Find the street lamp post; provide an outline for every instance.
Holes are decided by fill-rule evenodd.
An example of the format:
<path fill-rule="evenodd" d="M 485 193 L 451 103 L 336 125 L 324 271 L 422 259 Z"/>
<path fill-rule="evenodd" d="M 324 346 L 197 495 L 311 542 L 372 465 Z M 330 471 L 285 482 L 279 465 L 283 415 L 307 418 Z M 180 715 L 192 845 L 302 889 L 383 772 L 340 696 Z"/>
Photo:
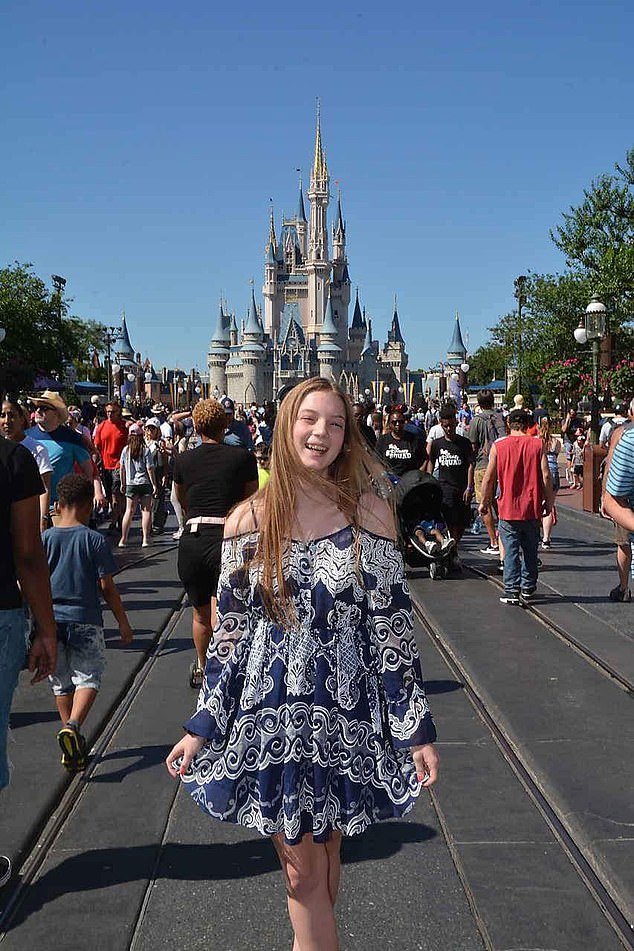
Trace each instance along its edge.
<path fill-rule="evenodd" d="M 575 339 L 581 346 L 590 341 L 592 356 L 592 384 L 590 440 L 591 444 L 597 445 L 599 440 L 599 408 L 598 393 L 599 381 L 598 377 L 600 344 L 607 332 L 607 308 L 599 299 L 597 295 L 593 295 L 578 326 L 574 332 Z"/>
<path fill-rule="evenodd" d="M 468 380 L 467 375 L 470 369 L 470 364 L 465 360 L 460 366 L 461 374 L 460 381 L 462 392 L 462 400 L 463 402 L 468 399 L 467 392 Z"/>
<path fill-rule="evenodd" d="M 520 275 L 515 279 L 514 284 L 515 289 L 514 295 L 518 303 L 517 351 L 517 393 L 520 394 L 522 385 L 522 359 L 523 355 L 522 348 L 522 308 L 526 301 L 525 291 L 527 280 L 526 275 Z"/>
<path fill-rule="evenodd" d="M 110 402 L 112 398 L 112 377 L 114 369 L 112 362 L 112 356 L 111 345 L 118 339 L 119 333 L 119 327 L 113 325 L 105 327 L 106 358 L 107 382 L 107 398 Z"/>

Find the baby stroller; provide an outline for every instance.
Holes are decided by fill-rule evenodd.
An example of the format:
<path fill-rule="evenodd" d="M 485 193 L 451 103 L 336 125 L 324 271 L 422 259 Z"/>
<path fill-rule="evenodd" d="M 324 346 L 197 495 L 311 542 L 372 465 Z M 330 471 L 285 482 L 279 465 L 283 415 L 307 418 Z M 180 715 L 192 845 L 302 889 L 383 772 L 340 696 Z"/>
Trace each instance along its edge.
<path fill-rule="evenodd" d="M 440 484 L 433 476 L 425 474 L 418 469 L 406 473 L 394 486 L 394 496 L 398 521 L 401 547 L 406 563 L 412 568 L 428 567 L 431 580 L 447 577 L 449 563 L 454 544 L 444 524 L 442 509 L 442 490 Z M 416 537 L 415 530 L 424 522 L 443 523 L 442 543 L 423 542 Z"/>

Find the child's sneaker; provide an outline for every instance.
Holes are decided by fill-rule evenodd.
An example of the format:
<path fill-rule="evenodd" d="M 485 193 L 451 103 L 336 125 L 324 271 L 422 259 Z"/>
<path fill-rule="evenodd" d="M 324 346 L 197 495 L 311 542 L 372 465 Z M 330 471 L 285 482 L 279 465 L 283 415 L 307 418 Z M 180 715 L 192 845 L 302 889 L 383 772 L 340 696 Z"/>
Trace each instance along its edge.
<path fill-rule="evenodd" d="M 57 735 L 57 740 L 62 752 L 61 761 L 61 765 L 68 771 L 73 773 L 81 771 L 86 768 L 87 758 L 87 752 L 85 739 L 74 726 L 67 725 L 60 730 Z"/>

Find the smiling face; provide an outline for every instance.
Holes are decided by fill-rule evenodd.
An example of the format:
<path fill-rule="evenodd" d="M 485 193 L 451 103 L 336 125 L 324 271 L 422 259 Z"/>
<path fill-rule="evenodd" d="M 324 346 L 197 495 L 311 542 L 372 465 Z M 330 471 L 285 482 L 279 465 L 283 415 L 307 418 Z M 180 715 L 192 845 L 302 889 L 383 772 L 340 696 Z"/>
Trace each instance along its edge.
<path fill-rule="evenodd" d="M 340 453 L 344 442 L 346 419 L 345 408 L 341 398 L 336 394 L 325 390 L 310 393 L 302 400 L 293 428 L 293 443 L 299 459 L 304 466 L 317 472 L 325 473 L 330 465 L 336 460 Z"/>

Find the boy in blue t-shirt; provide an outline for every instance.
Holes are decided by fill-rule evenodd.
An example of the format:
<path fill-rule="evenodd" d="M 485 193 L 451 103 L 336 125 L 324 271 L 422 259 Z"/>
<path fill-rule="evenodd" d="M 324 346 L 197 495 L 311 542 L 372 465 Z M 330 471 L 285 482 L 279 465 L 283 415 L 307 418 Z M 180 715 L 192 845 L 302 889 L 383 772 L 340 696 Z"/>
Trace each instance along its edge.
<path fill-rule="evenodd" d="M 71 474 L 61 479 L 57 488 L 58 493 L 57 508 L 59 519 L 57 526 L 44 532 L 42 537 L 49 564 L 54 615 L 57 626 L 58 650 L 56 671 L 49 679 L 63 726 L 56 736 L 62 752 L 61 763 L 69 772 L 78 772 L 86 767 L 86 741 L 80 730 L 100 688 L 105 661 L 105 646 L 99 588 L 118 623 L 122 642 L 127 645 L 133 638 L 133 633 L 112 576 L 116 567 L 110 547 L 102 535 L 87 526 L 92 512 L 94 491 L 92 483 L 83 476 Z"/>

